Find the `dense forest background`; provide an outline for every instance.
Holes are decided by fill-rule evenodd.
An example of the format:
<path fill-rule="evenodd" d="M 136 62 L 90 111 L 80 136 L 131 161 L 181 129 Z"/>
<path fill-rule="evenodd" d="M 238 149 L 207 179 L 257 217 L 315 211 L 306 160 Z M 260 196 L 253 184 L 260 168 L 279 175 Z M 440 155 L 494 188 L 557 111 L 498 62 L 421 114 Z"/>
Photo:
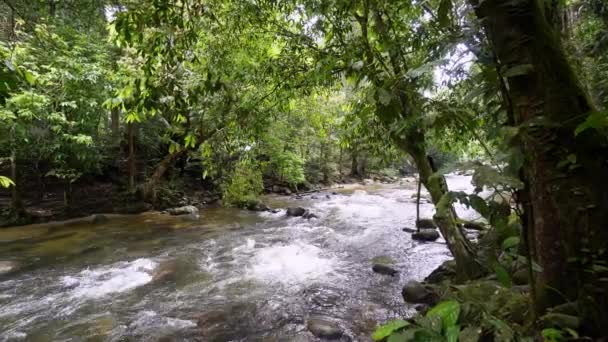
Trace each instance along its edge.
<path fill-rule="evenodd" d="M 526 296 L 532 303 L 525 320 L 486 306 L 477 323 L 505 340 L 528 334 L 539 317 L 545 324 L 545 340 L 586 337 L 597 340 L 606 334 L 608 274 L 607 232 L 608 186 L 603 180 L 608 171 L 607 121 L 608 87 L 608 5 L 603 1 L 504 0 L 354 1 L 201 1 L 1 0 L 0 163 L 7 225 L 100 211 L 134 212 L 185 204 L 203 204 L 221 199 L 224 205 L 251 207 L 263 191 L 289 193 L 339 181 L 345 182 L 372 176 L 390 180 L 400 172 L 417 172 L 437 209 L 434 219 L 454 256 L 459 282 L 491 274 L 508 287 L 513 273 L 524 268 L 531 284 Z M 462 233 L 452 203 L 458 201 L 476 209 L 493 228 L 484 242 L 473 243 Z M 456 169 L 471 170 L 477 190 L 491 189 L 492 197 L 450 192 L 442 174 Z M 383 337 L 400 334 L 405 325 L 398 323 Z M 449 340 L 452 333 L 445 321 L 439 333 Z M 421 331 L 433 331 L 433 322 L 419 323 Z M 568 310 L 548 313 L 548 309 L 566 305 Z"/>

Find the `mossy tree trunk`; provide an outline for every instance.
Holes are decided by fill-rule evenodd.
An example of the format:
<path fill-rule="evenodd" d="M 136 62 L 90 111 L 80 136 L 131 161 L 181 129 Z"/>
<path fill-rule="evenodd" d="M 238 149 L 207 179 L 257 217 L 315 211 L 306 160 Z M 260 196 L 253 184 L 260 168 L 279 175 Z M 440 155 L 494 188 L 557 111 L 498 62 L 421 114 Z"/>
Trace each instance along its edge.
<path fill-rule="evenodd" d="M 391 138 L 400 149 L 412 157 L 419 171 L 420 180 L 429 192 L 436 209 L 443 196 L 448 190 L 447 185 L 443 176 L 431 177 L 435 172 L 426 152 L 426 144 L 424 128 L 421 123 L 421 106 L 416 82 L 404 77 L 408 69 L 405 63 L 407 59 L 398 48 L 389 49 L 387 64 L 383 60 L 379 60 L 373 48 L 374 43 L 370 40 L 369 31 L 374 30 L 376 35 L 376 39 L 386 46 L 395 46 L 399 44 L 393 38 L 385 21 L 386 19 L 378 9 L 376 2 L 366 2 L 362 10 L 354 14 L 355 18 L 359 24 L 363 41 L 363 57 L 367 65 L 382 65 L 385 72 L 389 72 L 392 76 L 390 80 L 378 77 L 377 69 L 366 74 L 377 90 L 376 115 L 390 133 Z M 458 275 L 461 280 L 476 278 L 482 271 L 477 259 L 474 248 L 462 233 L 456 222 L 455 210 L 449 204 L 447 210 L 438 210 L 434 218 L 456 262 Z M 403 123 L 407 123 L 405 128 L 397 130 L 396 127 L 404 127 Z"/>
<path fill-rule="evenodd" d="M 576 136 L 574 131 L 594 109 L 567 59 L 560 42 L 559 35 L 546 16 L 541 0 L 470 0 L 493 48 L 508 86 L 508 94 L 513 105 L 513 122 L 519 129 L 518 139 L 525 156 L 523 176 L 528 187 L 526 192 L 529 224 L 527 235 L 530 254 L 543 271 L 534 273 L 534 300 L 537 314 L 543 313 L 547 308 L 564 302 L 578 299 L 586 322 L 596 328 L 608 326 L 607 272 L 595 266 L 608 265 L 606 246 L 608 239 L 608 183 L 604 179 L 608 173 L 608 145 L 606 136 L 591 128 Z"/>

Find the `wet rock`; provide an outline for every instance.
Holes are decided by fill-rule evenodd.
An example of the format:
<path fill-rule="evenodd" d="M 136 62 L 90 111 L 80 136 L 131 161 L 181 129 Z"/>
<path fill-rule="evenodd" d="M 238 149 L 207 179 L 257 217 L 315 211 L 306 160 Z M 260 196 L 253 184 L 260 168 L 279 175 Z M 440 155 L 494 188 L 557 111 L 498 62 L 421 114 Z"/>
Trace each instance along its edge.
<path fill-rule="evenodd" d="M 438 232 L 434 229 L 420 229 L 418 232 L 412 233 L 412 239 L 419 241 L 433 241 L 437 240 L 440 236 Z"/>
<path fill-rule="evenodd" d="M 513 272 L 512 277 L 513 283 L 516 285 L 524 285 L 529 284 L 529 270 L 526 268 L 520 268 Z"/>
<path fill-rule="evenodd" d="M 0 276 L 2 276 L 10 274 L 14 272 L 18 271 L 21 265 L 17 262 L 13 261 L 0 261 Z"/>
<path fill-rule="evenodd" d="M 296 195 L 295 198 L 296 199 L 301 200 L 299 199 L 303 199 L 303 197 L 299 195 Z"/>
<path fill-rule="evenodd" d="M 189 205 L 180 207 L 174 208 L 172 208 L 167 210 L 169 214 L 174 215 L 198 215 L 199 211 L 196 207 Z"/>
<path fill-rule="evenodd" d="M 381 264 L 374 264 L 372 268 L 372 270 L 376 273 L 385 275 L 394 276 L 399 273 L 398 271 L 391 267 L 387 265 Z"/>
<path fill-rule="evenodd" d="M 319 198 L 315 195 L 314 195 L 309 198 L 313 199 L 317 199 Z"/>
<path fill-rule="evenodd" d="M 307 322 L 307 327 L 310 332 L 314 335 L 319 338 L 331 340 L 335 340 L 340 339 L 344 335 L 344 331 L 339 325 L 339 324 L 329 318 L 321 316 L 315 316 L 309 318 Z"/>
<path fill-rule="evenodd" d="M 327 198 L 325 199 L 331 199 L 331 197 L 328 193 L 325 197 Z"/>
<path fill-rule="evenodd" d="M 416 303 L 420 303 L 432 305 L 437 301 L 439 296 L 434 292 L 432 287 L 428 285 L 415 281 L 410 281 L 405 284 L 402 290 L 402 296 L 406 302 Z"/>
<path fill-rule="evenodd" d="M 278 213 L 282 210 L 276 208 L 275 209 L 271 209 L 270 212 L 273 213 Z"/>
<path fill-rule="evenodd" d="M 317 215 L 313 213 L 308 210 L 306 210 L 306 211 L 302 216 L 302 217 L 307 219 L 318 218 L 318 216 Z"/>
<path fill-rule="evenodd" d="M 282 191 L 284 195 L 291 195 L 292 193 L 290 189 L 288 188 L 283 188 L 283 191 Z"/>
<path fill-rule="evenodd" d="M 260 201 L 253 201 L 247 204 L 247 209 L 252 211 L 256 211 L 260 212 L 265 211 L 270 211 L 270 207 Z"/>
<path fill-rule="evenodd" d="M 334 192 L 331 193 L 331 195 L 338 195 L 338 193 L 334 191 Z"/>
<path fill-rule="evenodd" d="M 416 304 L 414 307 L 415 310 L 421 315 L 425 315 L 426 313 L 430 308 L 430 306 L 426 304 Z"/>
<path fill-rule="evenodd" d="M 152 282 L 156 283 L 165 281 L 174 280 L 177 272 L 177 264 L 175 260 L 168 260 L 160 263 L 158 267 L 152 271 Z"/>
<path fill-rule="evenodd" d="M 449 279 L 453 278 L 456 274 L 456 265 L 454 260 L 448 260 L 442 264 L 437 268 L 433 271 L 424 279 L 426 283 L 436 284 Z"/>
<path fill-rule="evenodd" d="M 109 222 L 109 218 L 107 216 L 100 214 L 96 214 L 98 215 L 94 215 L 92 222 L 94 224 L 104 224 L 108 222 Z"/>
<path fill-rule="evenodd" d="M 420 229 L 436 229 L 437 227 L 433 219 L 418 219 L 416 222 L 416 227 Z"/>
<path fill-rule="evenodd" d="M 416 228 L 405 227 L 401 229 L 403 230 L 402 231 L 410 233 L 414 233 L 418 231 L 417 230 Z"/>
<path fill-rule="evenodd" d="M 289 207 L 291 208 L 287 208 L 287 210 L 286 215 L 289 216 L 297 217 L 298 216 L 303 216 L 307 211 L 307 210 L 301 207 Z"/>

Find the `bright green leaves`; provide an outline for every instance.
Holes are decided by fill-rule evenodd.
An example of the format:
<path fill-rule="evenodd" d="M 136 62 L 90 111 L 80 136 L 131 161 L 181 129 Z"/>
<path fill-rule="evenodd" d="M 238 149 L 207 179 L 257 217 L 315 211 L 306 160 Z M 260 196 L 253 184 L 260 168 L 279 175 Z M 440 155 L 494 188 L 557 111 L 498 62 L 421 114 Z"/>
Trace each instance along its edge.
<path fill-rule="evenodd" d="M 461 308 L 459 302 L 452 300 L 448 300 L 440 303 L 427 312 L 426 316 L 418 317 L 415 320 L 416 324 L 414 325 L 406 321 L 398 319 L 389 322 L 377 328 L 372 336 L 374 341 L 400 342 L 412 341 L 417 342 L 433 341 L 442 342 L 457 342 L 461 331 L 457 324 L 459 319 Z"/>
<path fill-rule="evenodd" d="M 439 24 L 443 27 L 447 27 L 450 23 L 450 19 L 451 13 L 453 6 L 452 0 L 441 0 L 437 13 L 437 17 Z"/>
<path fill-rule="evenodd" d="M 10 178 L 3 176 L 0 175 L 0 187 L 7 188 L 11 186 L 14 186 L 15 184 Z"/>
<path fill-rule="evenodd" d="M 373 334 L 372 337 L 374 341 L 381 341 L 390 336 L 394 332 L 407 326 L 411 324 L 406 321 L 401 319 L 397 319 L 389 322 L 385 324 L 378 327 Z"/>
<path fill-rule="evenodd" d="M 594 111 L 587 116 L 584 122 L 583 122 L 577 126 L 574 132 L 575 135 L 578 135 L 583 132 L 589 129 L 594 129 L 604 133 L 605 134 L 608 127 L 608 112 Z"/>
<path fill-rule="evenodd" d="M 456 301 L 445 301 L 440 303 L 427 312 L 427 317 L 431 317 L 433 316 L 441 318 L 442 327 L 444 332 L 450 327 L 455 326 L 458 320 L 460 313 L 460 304 Z"/>

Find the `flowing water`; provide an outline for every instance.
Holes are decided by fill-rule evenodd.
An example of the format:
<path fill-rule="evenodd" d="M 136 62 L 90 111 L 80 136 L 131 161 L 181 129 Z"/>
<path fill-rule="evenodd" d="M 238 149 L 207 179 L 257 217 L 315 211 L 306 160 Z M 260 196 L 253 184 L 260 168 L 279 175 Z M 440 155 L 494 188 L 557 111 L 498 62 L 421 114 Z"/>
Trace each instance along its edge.
<path fill-rule="evenodd" d="M 309 220 L 298 217 L 286 217 L 285 211 L 260 213 L 220 208 L 202 210 L 199 220 L 156 213 L 118 217 L 102 224 L 41 225 L 0 230 L 0 260 L 13 260 L 21 265 L 19 272 L 0 278 L 0 341 L 317 341 L 307 328 L 307 321 L 312 317 L 330 317 L 344 330 L 343 340 L 367 341 L 376 324 L 395 317 L 411 315 L 415 310 L 401 299 L 400 289 L 407 280 L 423 278 L 442 262 L 451 257 L 442 239 L 432 243 L 416 243 L 401 228 L 415 225 L 415 181 L 387 185 L 353 186 L 335 190 L 339 194 L 315 193 L 300 199 L 284 197 L 267 197 L 266 202 L 273 207 L 302 206 L 314 212 L 319 218 Z M 401 273 L 393 277 L 373 273 L 370 266 L 378 260 L 391 263 Z M 451 189 L 470 189 L 469 177 L 451 176 L 449 180 Z M 421 206 L 422 217 L 431 217 L 434 208 L 427 202 Z M 460 214 L 471 215 L 459 207 Z"/>

